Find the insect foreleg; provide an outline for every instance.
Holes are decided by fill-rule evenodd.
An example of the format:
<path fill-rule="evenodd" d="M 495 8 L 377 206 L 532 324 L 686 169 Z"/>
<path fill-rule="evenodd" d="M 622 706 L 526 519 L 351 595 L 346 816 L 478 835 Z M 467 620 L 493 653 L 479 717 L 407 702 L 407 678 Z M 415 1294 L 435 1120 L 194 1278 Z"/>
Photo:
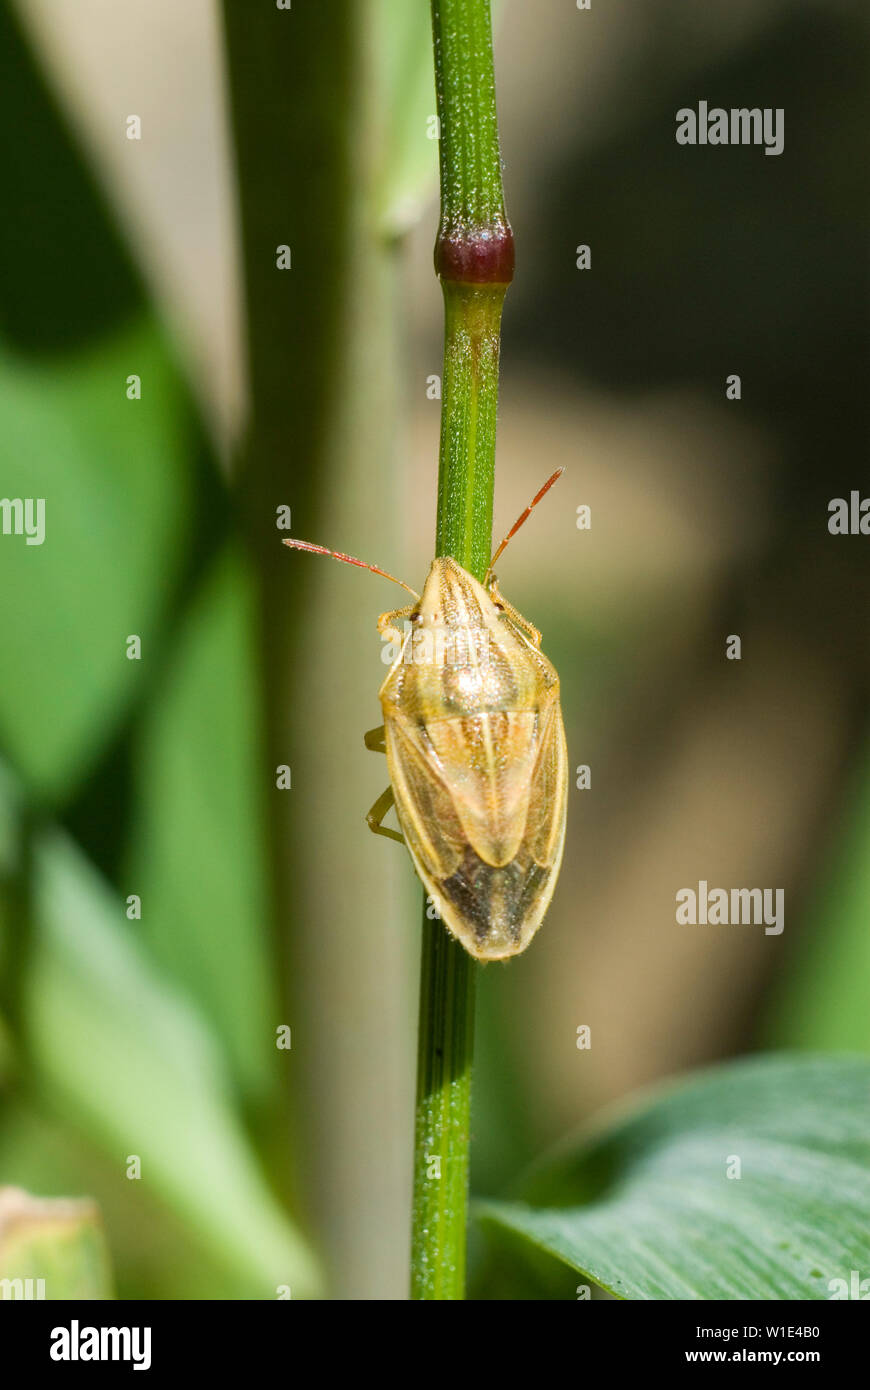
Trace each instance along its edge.
<path fill-rule="evenodd" d="M 377 622 L 377 629 L 380 635 L 401 646 L 403 635 L 397 624 L 405 622 L 416 610 L 419 605 L 415 603 L 399 609 L 385 612 L 380 615 Z"/>
<path fill-rule="evenodd" d="M 372 832 L 393 839 L 405 845 L 404 835 L 382 825 L 382 821 L 394 802 L 394 794 L 391 785 L 382 794 L 373 805 L 366 816 L 366 820 Z"/>
<path fill-rule="evenodd" d="M 385 727 L 382 725 L 377 728 L 367 731 L 364 735 L 364 739 L 365 747 L 371 751 L 383 753 L 386 753 L 385 740 Z"/>
<path fill-rule="evenodd" d="M 495 576 L 491 576 L 489 588 L 490 595 L 496 605 L 502 609 L 515 625 L 519 627 L 529 638 L 536 648 L 540 648 L 542 638 L 539 630 L 520 614 L 518 610 L 500 593 Z"/>

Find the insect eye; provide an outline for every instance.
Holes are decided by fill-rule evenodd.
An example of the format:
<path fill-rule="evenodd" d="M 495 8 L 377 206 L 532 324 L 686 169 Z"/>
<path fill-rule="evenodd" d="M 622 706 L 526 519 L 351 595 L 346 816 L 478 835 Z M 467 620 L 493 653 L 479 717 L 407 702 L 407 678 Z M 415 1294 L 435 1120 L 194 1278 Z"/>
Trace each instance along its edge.
<path fill-rule="evenodd" d="M 419 623 L 421 620 L 421 615 L 419 611 L 414 611 L 411 615 L 410 619 L 412 623 Z"/>
<path fill-rule="evenodd" d="M 495 606 L 499 612 L 505 612 L 504 604 L 496 602 Z"/>

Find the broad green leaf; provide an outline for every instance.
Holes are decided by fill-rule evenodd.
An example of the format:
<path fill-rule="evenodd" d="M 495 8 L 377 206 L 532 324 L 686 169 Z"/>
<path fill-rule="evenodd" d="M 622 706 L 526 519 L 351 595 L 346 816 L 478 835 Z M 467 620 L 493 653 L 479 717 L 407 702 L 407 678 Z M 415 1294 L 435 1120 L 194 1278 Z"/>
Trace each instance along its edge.
<path fill-rule="evenodd" d="M 264 789 L 273 772 L 263 764 L 258 738 L 260 710 L 256 686 L 255 615 L 250 579 L 238 553 L 223 554 L 178 631 L 175 654 L 147 710 L 133 765 L 137 810 L 131 837 L 135 855 L 127 876 L 129 891 L 142 897 L 142 917 L 138 929 L 165 970 L 202 1007 L 222 1039 L 236 1073 L 247 1090 L 264 1094 L 275 1081 L 275 1026 L 281 1022 L 269 967 L 268 907 L 264 885 L 268 879 L 263 817 Z"/>
<path fill-rule="evenodd" d="M 518 1200 L 482 1202 L 477 1215 L 556 1257 L 601 1287 L 624 1299 L 829 1299 L 835 1289 L 830 1280 L 850 1280 L 851 1270 L 870 1277 L 870 1061 L 863 1058 L 772 1054 L 716 1068 L 665 1090 L 621 1118 L 566 1146 L 532 1172 L 518 1190 Z"/>
<path fill-rule="evenodd" d="M 23 357 L 36 359 L 41 354 L 51 366 L 128 326 L 144 309 L 143 286 L 94 177 L 41 72 L 20 24 L 17 5 L 0 0 L 0 127 L 10 137 L 0 142 L 0 182 L 8 215 L 0 219 L 0 338 Z"/>
<path fill-rule="evenodd" d="M 839 1050 L 870 1051 L 870 1006 L 867 1001 L 870 972 L 870 752 L 868 748 L 857 771 L 832 866 L 823 876 L 801 936 L 776 983 L 765 1040 L 772 1045 Z"/>
<path fill-rule="evenodd" d="M 145 677 L 178 569 L 190 492 L 189 433 L 183 392 L 152 323 L 144 322 L 70 358 L 36 364 L 0 350 L 0 470 L 2 499 L 44 501 L 44 540 L 30 545 L 25 534 L 0 534 L 0 641 L 5 669 L 15 676 L 0 683 L 0 739 L 21 775 L 42 795 L 60 797 L 88 766 Z M 142 377 L 142 400 L 127 400 L 125 382 L 128 373 Z M 131 634 L 142 638 L 142 660 L 128 660 L 126 641 Z"/>
<path fill-rule="evenodd" d="M 51 1300 L 99 1300 L 113 1297 L 108 1252 L 98 1211 L 93 1201 L 83 1200 L 34 1198 L 18 1188 L 0 1188 L 0 1299 L 30 1297 Z"/>
<path fill-rule="evenodd" d="M 312 1294 L 319 1284 L 316 1267 L 306 1244 L 271 1197 L 236 1114 L 220 1054 L 209 1032 L 192 1007 L 155 971 L 135 937 L 135 924 L 126 921 L 123 906 L 62 832 L 47 829 L 34 847 L 34 933 L 22 1004 L 28 1052 L 39 1081 L 63 1112 L 101 1141 L 117 1162 L 118 1182 L 130 1181 L 127 1166 L 133 1155 L 141 1160 L 141 1179 L 173 1207 L 229 1265 L 246 1276 L 253 1297 L 275 1297 L 278 1285 L 289 1285 L 295 1298 Z"/>
<path fill-rule="evenodd" d="M 0 181 L 8 214 L 0 220 L 0 498 L 8 501 L 0 516 L 0 647 L 7 676 L 0 685 L 0 743 L 33 792 L 56 801 L 67 796 L 116 729 L 128 702 L 154 668 L 155 635 L 172 599 L 188 522 L 195 450 L 202 447 L 182 377 L 171 356 L 167 338 L 146 307 L 143 287 L 80 148 L 56 106 L 7 0 L 0 0 L 0 124 L 10 137 L 0 142 Z M 11 532 L 19 503 L 44 501 L 44 538 L 39 545 Z M 127 661 L 124 640 L 135 633 L 143 640 L 143 661 Z M 141 400 L 127 399 L 127 377 L 141 380 Z"/>

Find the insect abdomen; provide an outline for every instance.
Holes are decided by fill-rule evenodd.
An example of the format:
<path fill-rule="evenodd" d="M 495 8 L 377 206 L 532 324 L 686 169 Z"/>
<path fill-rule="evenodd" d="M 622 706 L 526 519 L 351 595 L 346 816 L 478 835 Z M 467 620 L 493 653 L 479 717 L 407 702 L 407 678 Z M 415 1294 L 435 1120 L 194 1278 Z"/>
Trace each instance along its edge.
<path fill-rule="evenodd" d="M 538 711 L 524 715 L 493 714 L 433 721 L 431 726 L 396 720 L 386 722 L 387 752 L 399 820 L 420 877 L 439 905 L 444 922 L 472 954 L 483 960 L 504 958 L 524 950 L 540 924 L 551 897 L 560 865 L 564 835 L 567 760 L 557 687 Z"/>

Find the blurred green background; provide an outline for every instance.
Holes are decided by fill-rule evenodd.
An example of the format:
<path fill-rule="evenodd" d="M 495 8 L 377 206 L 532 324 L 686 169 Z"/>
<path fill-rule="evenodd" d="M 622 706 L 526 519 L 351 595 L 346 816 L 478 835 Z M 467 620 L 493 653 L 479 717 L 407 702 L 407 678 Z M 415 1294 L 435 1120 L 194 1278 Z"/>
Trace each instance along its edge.
<path fill-rule="evenodd" d="M 46 543 L 0 535 L 0 1185 L 99 1203 L 120 1297 L 403 1297 L 407 1282 L 419 893 L 406 857 L 363 824 L 387 772 L 363 747 L 384 670 L 374 620 L 394 599 L 383 581 L 281 549 L 276 508 L 291 507 L 294 534 L 364 556 L 419 586 L 432 559 L 442 307 L 431 265 L 437 190 L 428 5 L 404 0 L 297 0 L 290 12 L 203 0 L 1 2 L 0 495 L 46 498 Z M 496 507 L 500 535 L 556 466 L 567 472 L 499 568 L 505 593 L 538 627 L 561 676 L 571 764 L 591 767 L 591 789 L 571 793 L 565 868 L 545 929 L 522 959 L 481 973 L 473 1148 L 474 1190 L 491 1196 L 563 1131 L 650 1080 L 763 1047 L 870 1049 L 870 786 L 867 538 L 829 535 L 827 501 L 863 485 L 867 438 L 867 12 L 851 0 L 614 1 L 583 13 L 562 0 L 504 0 L 497 17 L 496 65 L 507 199 L 519 255 L 505 314 Z M 785 154 L 676 146 L 674 113 L 698 102 L 785 108 Z M 785 888 L 785 932 L 676 926 L 674 894 L 698 883 Z M 730 633 L 742 636 L 742 661 L 724 659 Z M 742 376 L 742 400 L 725 400 L 728 374 Z M 576 270 L 577 245 L 591 246 L 592 270 Z M 276 269 L 278 246 L 291 247 L 292 270 Z M 292 789 L 277 790 L 277 766 L 291 767 Z M 590 531 L 575 526 L 579 505 L 592 507 Z"/>

